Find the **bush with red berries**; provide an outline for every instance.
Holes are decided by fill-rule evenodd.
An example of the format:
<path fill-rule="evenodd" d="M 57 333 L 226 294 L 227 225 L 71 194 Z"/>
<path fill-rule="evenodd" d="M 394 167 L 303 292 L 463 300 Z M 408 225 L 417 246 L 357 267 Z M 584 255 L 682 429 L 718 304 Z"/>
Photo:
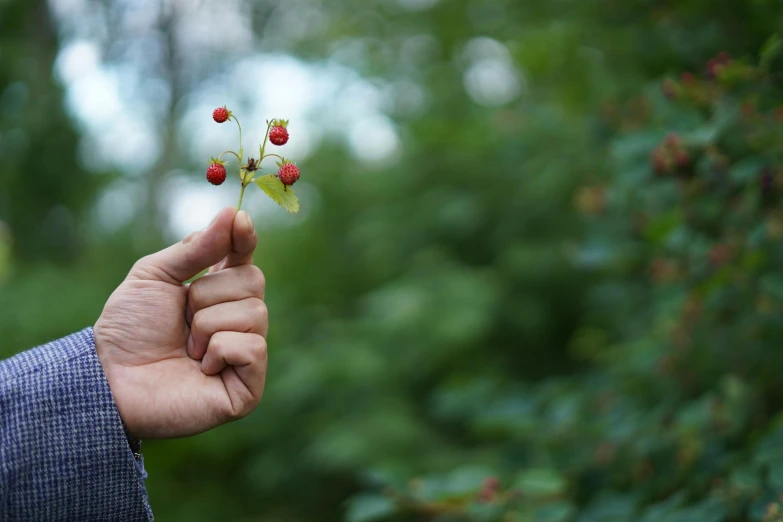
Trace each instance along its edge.
<path fill-rule="evenodd" d="M 476 440 L 495 458 L 496 467 L 465 464 L 451 472 L 427 474 L 408 481 L 380 480 L 376 496 L 357 497 L 348 514 L 371 512 L 374 517 L 353 520 L 398 520 L 393 513 L 406 513 L 416 520 L 583 522 L 775 521 L 783 519 L 783 395 L 780 372 L 783 367 L 783 231 L 783 85 L 769 65 L 783 42 L 773 38 L 758 58 L 719 54 L 705 64 L 703 71 L 666 78 L 617 110 L 608 111 L 614 172 L 577 190 L 573 203 L 584 216 L 585 236 L 573 259 L 594 278 L 588 316 L 570 341 L 570 349 L 584 370 L 533 385 L 484 383 L 452 398 L 442 397 L 443 409 L 467 411 L 447 418 Z"/>

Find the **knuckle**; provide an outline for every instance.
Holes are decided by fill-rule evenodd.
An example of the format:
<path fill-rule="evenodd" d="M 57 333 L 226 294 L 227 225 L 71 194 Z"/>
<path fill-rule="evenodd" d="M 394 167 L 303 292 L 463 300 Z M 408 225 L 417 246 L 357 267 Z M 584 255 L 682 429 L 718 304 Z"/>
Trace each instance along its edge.
<path fill-rule="evenodd" d="M 145 255 L 137 260 L 134 265 L 134 268 L 142 268 L 148 266 L 152 264 L 151 255 Z"/>
<path fill-rule="evenodd" d="M 245 415 L 252 413 L 260 403 L 261 401 L 261 396 L 256 396 L 251 399 L 251 400 L 247 405 L 247 411 Z"/>
<path fill-rule="evenodd" d="M 203 286 L 202 279 L 198 279 L 190 284 L 188 294 L 188 299 L 191 304 L 192 309 L 196 310 L 200 309 L 203 302 L 204 292 Z"/>
<path fill-rule="evenodd" d="M 146 276 L 154 275 L 155 270 L 154 266 L 155 266 L 151 255 L 147 255 L 137 260 L 132 267 L 131 274 L 136 274 Z"/>
<path fill-rule="evenodd" d="M 149 254 L 137 260 L 132 267 L 129 273 L 129 278 L 134 279 L 152 279 L 166 281 L 174 281 L 177 279 L 162 266 L 159 258 L 154 254 Z"/>
<path fill-rule="evenodd" d="M 268 356 L 267 351 L 267 344 L 265 339 L 262 336 L 258 335 L 251 349 L 253 357 L 253 361 L 260 361 L 265 364 L 267 360 Z"/>
<path fill-rule="evenodd" d="M 256 303 L 252 309 L 252 320 L 254 325 L 259 327 L 265 325 L 268 321 L 268 311 L 267 307 L 265 303 L 259 299 L 255 299 Z"/>
<path fill-rule="evenodd" d="M 206 316 L 203 309 L 195 312 L 192 319 L 191 324 L 191 330 L 200 333 L 204 333 L 206 324 Z"/>
<path fill-rule="evenodd" d="M 246 271 L 247 273 L 247 281 L 250 287 L 253 291 L 254 295 L 262 295 L 266 284 L 265 277 L 261 269 L 254 265 L 247 265 Z"/>
<path fill-rule="evenodd" d="M 162 254 L 163 251 L 159 252 L 155 252 L 145 255 L 138 260 L 139 263 L 145 266 L 154 267 L 158 266 L 165 257 Z"/>
<path fill-rule="evenodd" d="M 249 414 L 252 410 L 248 408 L 246 403 L 243 403 L 239 405 L 230 404 L 230 409 L 226 412 L 226 416 L 228 421 L 234 421 L 239 420 L 243 418 Z"/>
<path fill-rule="evenodd" d="M 253 412 L 258 404 L 259 404 L 260 400 L 256 398 L 252 398 L 244 403 L 241 409 L 239 418 L 243 418 Z"/>
<path fill-rule="evenodd" d="M 229 421 L 234 421 L 242 419 L 251 413 L 260 402 L 260 397 L 256 398 L 249 394 L 247 396 L 237 397 L 230 406 L 230 410 L 225 413 Z"/>
<path fill-rule="evenodd" d="M 221 357 L 224 353 L 227 347 L 225 337 L 219 332 L 210 337 L 208 344 L 208 352 L 210 352 L 216 357 Z"/>

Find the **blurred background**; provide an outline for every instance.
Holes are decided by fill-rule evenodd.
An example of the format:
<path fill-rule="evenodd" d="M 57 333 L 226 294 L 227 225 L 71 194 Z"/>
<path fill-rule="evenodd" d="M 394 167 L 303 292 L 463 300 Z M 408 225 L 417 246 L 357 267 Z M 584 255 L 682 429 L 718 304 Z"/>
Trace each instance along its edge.
<path fill-rule="evenodd" d="M 304 173 L 296 187 L 303 211 L 290 216 L 258 191 L 248 191 L 243 205 L 254 217 L 261 238 L 255 261 L 266 272 L 271 316 L 270 371 L 263 403 L 250 417 L 191 439 L 145 443 L 149 496 L 158 521 L 318 521 L 659 522 L 780 520 L 783 485 L 783 205 L 783 61 L 779 57 L 783 6 L 777 0 L 604 0 L 221 0 L 0 0 L 0 356 L 5 357 L 93 324 L 105 301 L 135 260 L 205 226 L 220 207 L 236 203 L 238 183 L 214 187 L 203 179 L 208 157 L 236 145 L 236 128 L 212 122 L 211 110 L 225 104 L 241 119 L 247 144 L 259 141 L 269 118 L 289 118 L 291 139 L 281 153 L 296 160 Z"/>

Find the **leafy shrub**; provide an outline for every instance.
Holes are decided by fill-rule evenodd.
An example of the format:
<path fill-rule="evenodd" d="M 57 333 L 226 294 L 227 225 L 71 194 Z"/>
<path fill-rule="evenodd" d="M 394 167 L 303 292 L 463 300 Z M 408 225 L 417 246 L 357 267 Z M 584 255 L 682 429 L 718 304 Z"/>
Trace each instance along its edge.
<path fill-rule="evenodd" d="M 769 67 L 782 43 L 774 36 L 763 50 L 758 64 L 720 54 L 707 64 L 703 73 L 684 72 L 679 79 L 666 78 L 623 106 L 608 107 L 604 114 L 614 133 L 611 148 L 615 174 L 577 190 L 574 202 L 586 217 L 585 241 L 574 254 L 575 262 L 598 277 L 589 294 L 589 316 L 570 341 L 572 355 L 588 364 L 587 370 L 533 384 L 508 387 L 477 379 L 444 389 L 436 402 L 445 420 L 462 425 L 488 453 L 448 473 L 417 477 L 406 481 L 382 472 L 367 479 L 378 494 L 357 496 L 349 506 L 348 521 L 401 519 L 552 522 L 780 520 L 780 502 L 783 498 L 783 395 L 780 384 L 783 336 L 783 246 L 783 94 L 779 78 Z"/>

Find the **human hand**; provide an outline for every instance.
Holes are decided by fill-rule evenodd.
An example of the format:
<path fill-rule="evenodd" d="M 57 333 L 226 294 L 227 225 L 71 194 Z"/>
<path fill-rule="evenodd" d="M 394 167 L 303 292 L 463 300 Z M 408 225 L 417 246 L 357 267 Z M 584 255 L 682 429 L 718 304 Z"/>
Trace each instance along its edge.
<path fill-rule="evenodd" d="M 267 363 L 266 337 L 268 326 L 267 310 L 263 301 L 265 287 L 264 274 L 251 262 L 257 238 L 250 216 L 231 207 L 221 210 L 207 229 L 193 233 L 177 244 L 139 260 L 109 299 L 94 327 L 97 352 L 122 419 L 132 436 L 139 438 L 161 438 L 193 435 L 247 415 L 260 401 L 264 386 Z M 209 267 L 209 273 L 188 285 L 182 283 Z"/>

